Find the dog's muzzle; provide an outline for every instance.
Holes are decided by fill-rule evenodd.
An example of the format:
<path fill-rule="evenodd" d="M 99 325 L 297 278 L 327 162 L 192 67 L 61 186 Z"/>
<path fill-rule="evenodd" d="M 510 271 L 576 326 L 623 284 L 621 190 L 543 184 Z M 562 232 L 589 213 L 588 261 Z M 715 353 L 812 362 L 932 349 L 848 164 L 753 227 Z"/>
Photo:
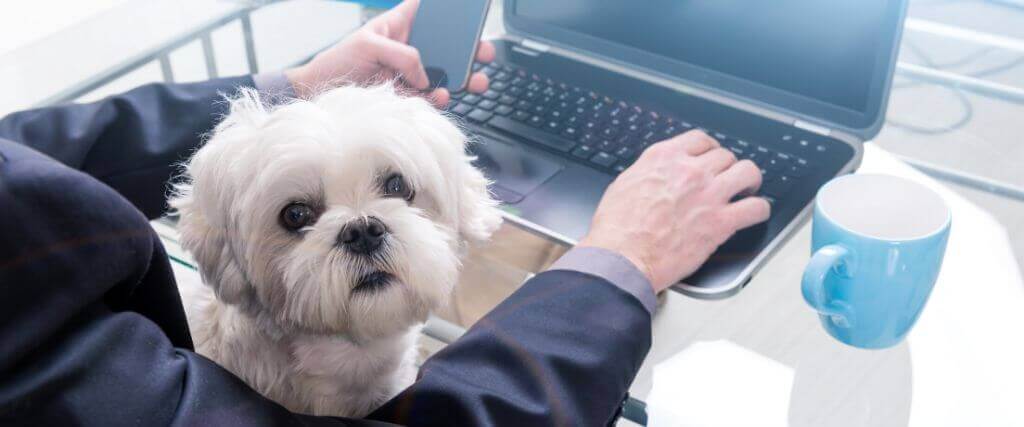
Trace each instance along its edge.
<path fill-rule="evenodd" d="M 368 255 L 372 254 L 380 249 L 385 239 L 388 232 L 387 228 L 384 223 L 377 218 L 372 216 L 354 220 L 345 225 L 339 233 L 337 240 L 338 244 L 354 254 Z"/>

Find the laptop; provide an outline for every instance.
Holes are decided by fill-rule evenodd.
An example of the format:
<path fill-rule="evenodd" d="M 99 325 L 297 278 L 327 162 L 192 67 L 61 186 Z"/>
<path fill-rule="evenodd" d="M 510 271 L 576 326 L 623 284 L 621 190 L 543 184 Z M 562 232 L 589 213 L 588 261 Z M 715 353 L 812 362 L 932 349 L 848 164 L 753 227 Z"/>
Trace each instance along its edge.
<path fill-rule="evenodd" d="M 462 118 L 478 143 L 471 145 L 478 164 L 494 182 L 492 191 L 504 204 L 507 219 L 550 238 L 572 245 L 586 234 L 592 216 L 606 187 L 650 145 L 691 129 L 702 129 L 742 159 L 750 159 L 761 167 L 764 183 L 759 193 L 772 203 L 772 216 L 766 223 L 740 232 L 718 249 L 701 269 L 672 288 L 699 298 L 721 298 L 736 294 L 808 216 L 816 191 L 831 178 L 854 171 L 862 158 L 863 143 L 876 135 L 882 127 L 908 0 L 799 0 L 777 1 L 735 0 L 504 0 L 505 37 L 495 41 L 498 53 L 493 64 L 473 66 L 490 77 L 491 88 L 484 94 L 455 93 L 448 111 Z"/>

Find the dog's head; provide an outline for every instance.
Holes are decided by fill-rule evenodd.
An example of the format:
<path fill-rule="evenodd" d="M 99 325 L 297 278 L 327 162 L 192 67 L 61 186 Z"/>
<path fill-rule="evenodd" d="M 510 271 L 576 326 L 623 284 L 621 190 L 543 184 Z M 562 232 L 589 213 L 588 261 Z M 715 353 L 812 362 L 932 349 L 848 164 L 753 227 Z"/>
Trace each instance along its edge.
<path fill-rule="evenodd" d="M 171 204 L 180 214 L 181 242 L 195 257 L 203 277 L 222 301 L 270 315 L 281 323 L 320 333 L 345 334 L 357 339 L 388 336 L 426 319 L 430 311 L 448 300 L 456 280 L 465 244 L 487 239 L 500 223 L 500 216 L 486 188 L 488 182 L 464 151 L 467 139 L 459 129 L 422 99 L 400 96 L 388 85 L 370 88 L 346 87 L 327 91 L 311 101 L 299 101 L 271 108 L 264 105 L 252 90 L 231 101 L 231 111 L 187 165 L 185 183 L 179 186 Z"/>

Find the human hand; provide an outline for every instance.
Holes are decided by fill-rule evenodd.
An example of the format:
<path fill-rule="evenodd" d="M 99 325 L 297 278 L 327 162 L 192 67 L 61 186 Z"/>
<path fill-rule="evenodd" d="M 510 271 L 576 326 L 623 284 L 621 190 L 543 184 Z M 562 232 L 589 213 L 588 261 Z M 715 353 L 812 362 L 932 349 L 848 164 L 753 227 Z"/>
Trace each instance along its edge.
<path fill-rule="evenodd" d="M 317 55 L 308 63 L 284 72 L 298 95 L 303 98 L 308 98 L 322 90 L 340 83 L 367 83 L 377 78 L 388 79 L 399 77 L 410 87 L 419 90 L 426 90 L 430 84 L 417 49 L 407 44 L 412 26 L 420 0 L 406 0 L 390 10 L 372 19 L 359 29 L 335 45 Z M 480 93 L 486 91 L 489 83 L 487 76 L 481 73 L 474 73 L 468 83 L 468 91 Z M 495 47 L 489 42 L 481 41 L 476 54 L 476 61 L 487 63 L 495 58 Z M 446 89 L 440 88 L 426 95 L 436 106 L 443 108 L 450 101 L 450 95 Z"/>
<path fill-rule="evenodd" d="M 666 289 L 677 281 L 694 273 L 716 249 L 737 231 L 769 219 L 770 205 L 764 198 L 746 197 L 734 202 L 729 202 L 735 195 L 759 189 L 761 182 L 759 167 L 749 160 L 737 161 L 736 157 L 703 132 L 692 131 L 651 146 L 640 157 L 635 164 L 618 176 L 605 193 L 594 216 L 589 233 L 578 243 L 580 247 L 597 247 L 614 251 L 629 259 L 650 281 L 656 293 Z"/>

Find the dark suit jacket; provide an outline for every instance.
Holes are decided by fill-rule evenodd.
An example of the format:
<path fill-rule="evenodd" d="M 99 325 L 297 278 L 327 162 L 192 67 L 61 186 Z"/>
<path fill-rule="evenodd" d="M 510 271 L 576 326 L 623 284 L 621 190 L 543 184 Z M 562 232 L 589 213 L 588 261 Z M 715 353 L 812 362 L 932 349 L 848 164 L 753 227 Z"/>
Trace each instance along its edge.
<path fill-rule="evenodd" d="M 60 106 L 16 113 L 0 120 L 0 425 L 315 425 L 374 424 L 369 421 L 295 415 L 261 396 L 225 370 L 194 352 L 167 256 L 147 220 L 163 214 L 168 181 L 174 172 L 173 164 L 186 158 L 226 108 L 220 95 L 253 83 L 248 76 L 191 84 L 152 84 L 92 104 Z M 368 419 L 411 425 L 602 425 L 610 422 L 650 346 L 650 317 L 637 299 L 602 279 L 571 271 L 549 271 L 536 276 L 455 342 L 427 362 L 413 385 L 371 415 Z"/>

